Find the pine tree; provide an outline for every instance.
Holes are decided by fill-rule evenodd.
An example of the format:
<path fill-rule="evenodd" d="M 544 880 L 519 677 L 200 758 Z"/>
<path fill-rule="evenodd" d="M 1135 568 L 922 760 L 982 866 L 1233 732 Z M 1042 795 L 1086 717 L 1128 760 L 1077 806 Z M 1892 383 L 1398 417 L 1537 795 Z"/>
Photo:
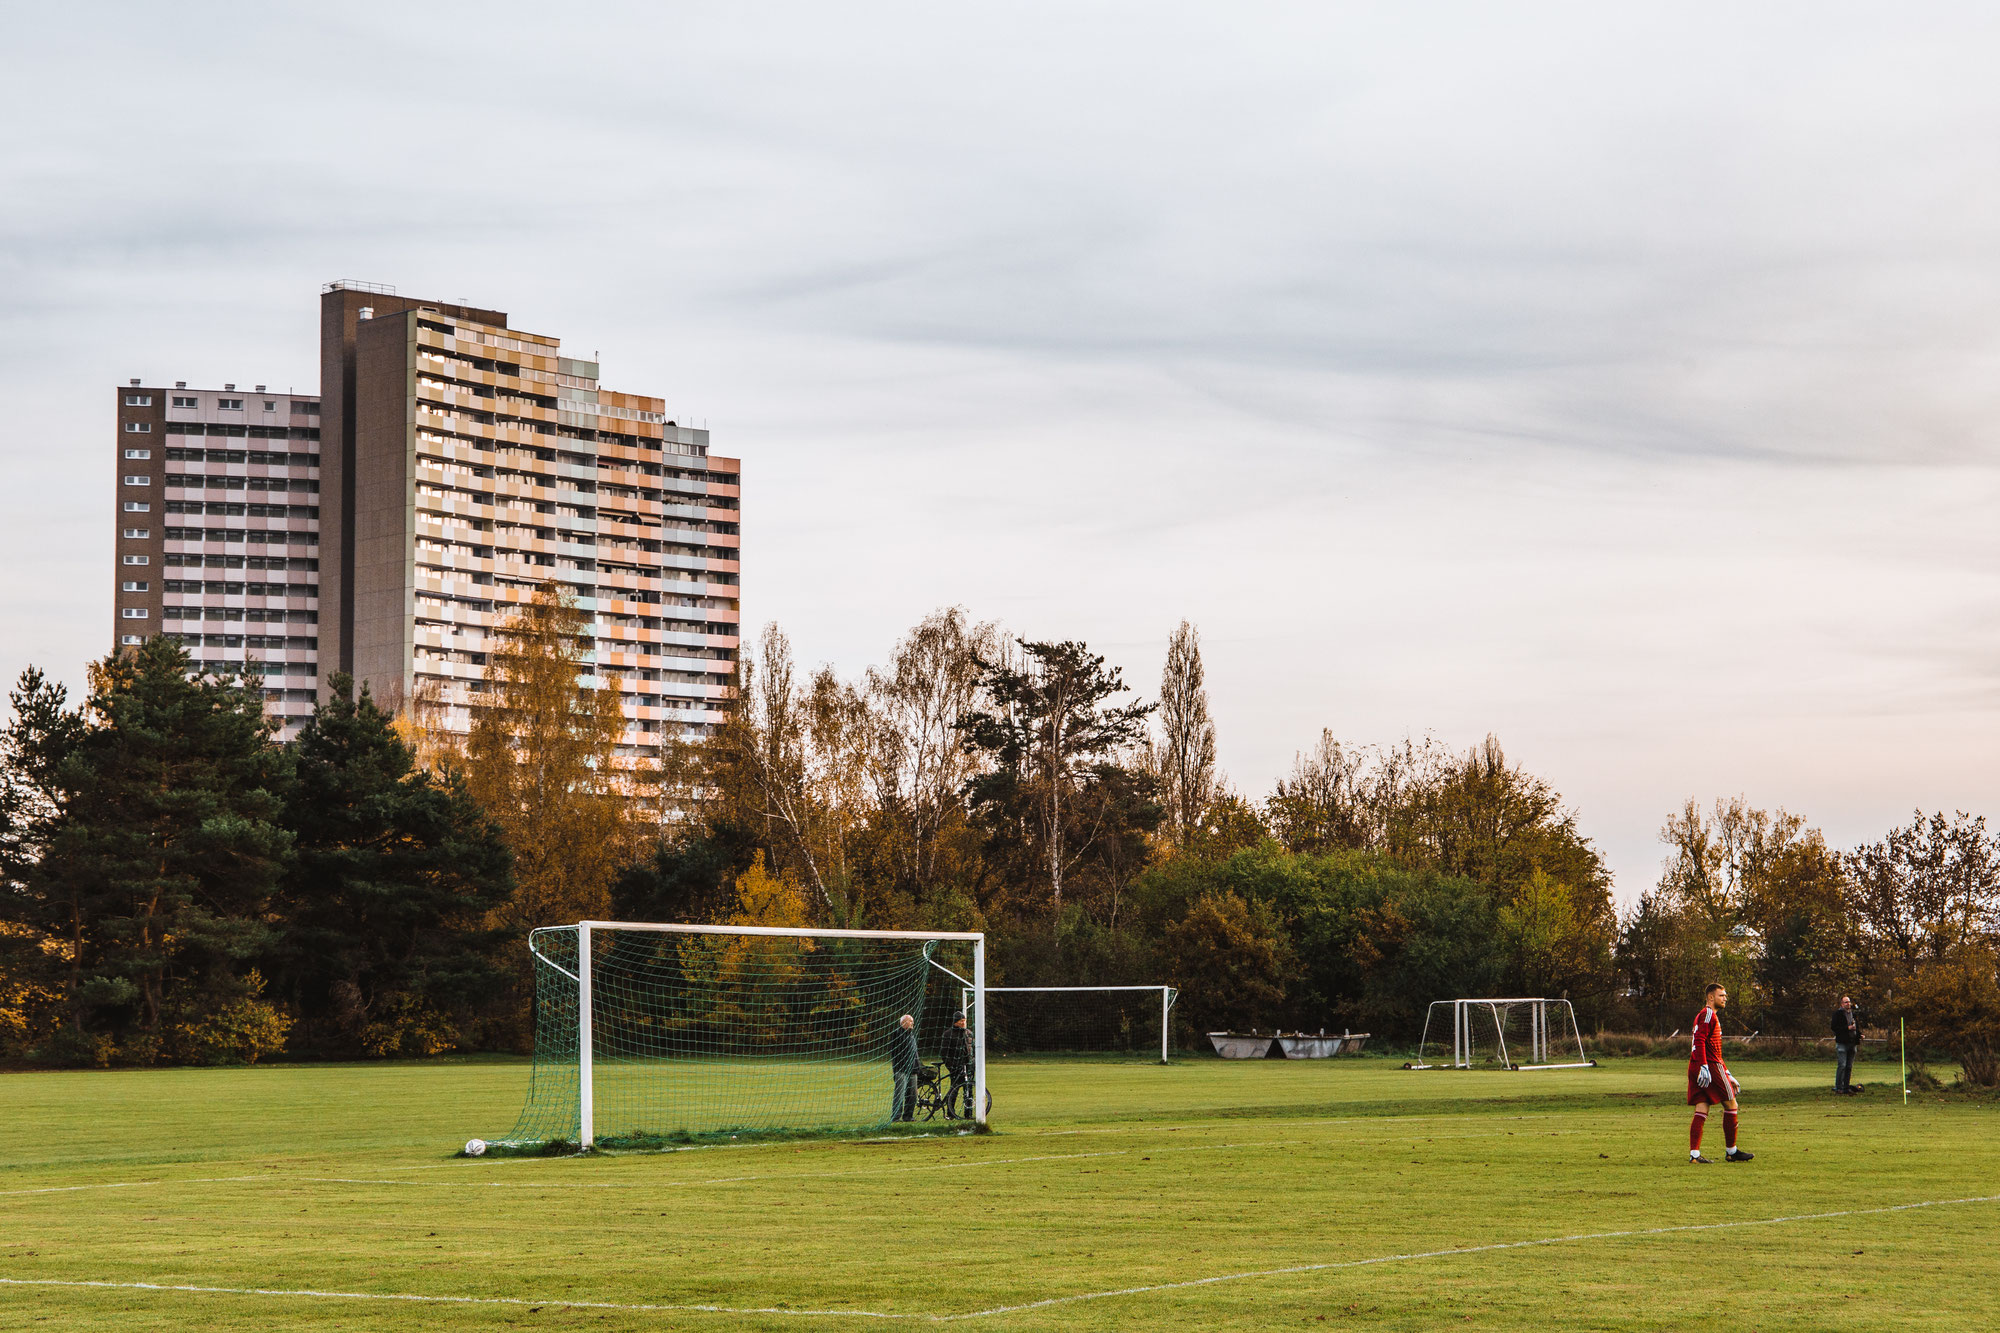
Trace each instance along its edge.
<path fill-rule="evenodd" d="M 472 800 L 459 774 L 424 771 L 365 685 L 356 699 L 351 677 L 335 674 L 330 697 L 317 708 L 294 744 L 295 777 L 283 812 L 295 837 L 295 858 L 278 895 L 281 937 L 272 958 L 279 994 L 295 1004 L 305 1025 L 304 1045 L 344 1053 L 428 1055 L 454 1046 L 507 981 L 494 953 L 511 934 L 490 928 L 486 919 L 512 893 L 511 857 L 497 825 Z"/>
<path fill-rule="evenodd" d="M 64 808 L 58 771 L 84 730 L 80 712 L 68 707 L 66 688 L 29 666 L 8 698 L 14 715 L 0 737 L 0 1055 L 17 1056 L 47 1038 L 60 1012 L 60 946 L 48 933 L 48 923 L 30 882 Z"/>
<path fill-rule="evenodd" d="M 1158 819 L 1157 806 L 1111 797 L 1130 780 L 1115 758 L 1143 737 L 1144 720 L 1155 706 L 1141 703 L 1111 705 L 1109 699 L 1126 691 L 1120 673 L 1080 642 L 1045 643 L 1022 640 L 1023 666 L 980 660 L 981 684 L 990 709 L 968 713 L 959 723 L 967 745 L 990 760 L 992 768 L 966 784 L 967 802 L 988 833 L 992 849 L 1017 860 L 1018 868 L 1047 887 L 1052 916 L 1061 919 L 1065 876 L 1086 856 L 1105 847 L 1124 832 L 1131 821 L 1121 816 L 1145 806 L 1149 829 Z"/>
<path fill-rule="evenodd" d="M 160 637 L 94 665 L 86 729 L 56 770 L 63 803 L 43 857 L 26 884 L 27 924 L 61 942 L 62 1026 L 38 1053 L 57 1062 L 253 1060 L 281 1045 L 287 1022 L 260 997 L 263 981 L 250 964 L 273 940 L 266 920 L 271 893 L 290 855 L 291 836 L 276 822 L 287 757 L 272 741 L 259 688 L 234 679 L 188 679 L 189 658 L 175 641 Z"/>

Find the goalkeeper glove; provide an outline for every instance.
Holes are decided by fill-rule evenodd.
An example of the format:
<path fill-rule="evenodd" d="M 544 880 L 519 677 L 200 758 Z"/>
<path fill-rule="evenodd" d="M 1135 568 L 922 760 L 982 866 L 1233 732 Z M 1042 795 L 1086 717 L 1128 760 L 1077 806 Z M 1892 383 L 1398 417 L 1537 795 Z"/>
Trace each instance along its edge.
<path fill-rule="evenodd" d="M 1708 1065 L 1704 1064 L 1698 1071 L 1696 1082 L 1699 1087 L 1706 1088 L 1710 1086 L 1712 1079 Z"/>

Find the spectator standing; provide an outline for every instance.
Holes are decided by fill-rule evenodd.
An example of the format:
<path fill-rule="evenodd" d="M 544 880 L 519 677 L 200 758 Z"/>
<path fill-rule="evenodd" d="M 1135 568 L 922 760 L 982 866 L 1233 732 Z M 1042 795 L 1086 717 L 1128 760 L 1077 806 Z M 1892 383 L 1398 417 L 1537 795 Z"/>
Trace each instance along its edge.
<path fill-rule="evenodd" d="M 1836 1046 L 1836 1071 L 1834 1092 L 1844 1095 L 1856 1091 L 1851 1082 L 1852 1065 L 1860 1040 L 1860 1026 L 1850 997 L 1843 995 L 1831 1018 L 1831 1027 Z"/>
<path fill-rule="evenodd" d="M 908 1013 L 900 1016 L 898 1028 L 891 1036 L 891 1048 L 893 1081 L 892 1120 L 914 1120 L 918 1072 L 920 1062 L 914 1017 Z"/>
<path fill-rule="evenodd" d="M 964 1015 L 959 1014 L 945 1035 L 942 1048 L 942 1059 L 950 1078 L 946 1099 L 947 1118 L 973 1118 L 975 1114 L 973 1103 L 973 1051 L 971 1039 Z"/>

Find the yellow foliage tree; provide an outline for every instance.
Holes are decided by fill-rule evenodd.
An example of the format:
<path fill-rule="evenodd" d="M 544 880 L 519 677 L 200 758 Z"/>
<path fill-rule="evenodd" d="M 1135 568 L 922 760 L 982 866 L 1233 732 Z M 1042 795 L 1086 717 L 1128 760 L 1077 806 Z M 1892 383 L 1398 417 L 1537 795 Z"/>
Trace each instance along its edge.
<path fill-rule="evenodd" d="M 567 590 L 551 582 L 538 587 L 531 601 L 497 631 L 498 648 L 489 658 L 485 697 L 466 744 L 465 769 L 470 792 L 500 824 L 515 855 L 516 896 L 501 912 L 506 923 L 525 928 L 607 916 L 610 886 L 620 867 L 633 856 L 637 823 L 628 779 L 615 766 L 616 741 L 623 725 L 615 691 L 595 686 L 584 640 L 590 623 Z"/>

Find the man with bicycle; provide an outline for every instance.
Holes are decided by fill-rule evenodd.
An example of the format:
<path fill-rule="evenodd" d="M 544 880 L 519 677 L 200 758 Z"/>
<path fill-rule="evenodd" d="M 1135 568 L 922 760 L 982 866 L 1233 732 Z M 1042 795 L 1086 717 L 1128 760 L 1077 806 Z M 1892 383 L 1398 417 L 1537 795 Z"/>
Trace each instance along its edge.
<path fill-rule="evenodd" d="M 973 1118 L 973 1054 L 972 1039 L 962 1012 L 943 1036 L 942 1059 L 950 1080 L 945 1099 L 945 1112 L 948 1119 Z"/>

